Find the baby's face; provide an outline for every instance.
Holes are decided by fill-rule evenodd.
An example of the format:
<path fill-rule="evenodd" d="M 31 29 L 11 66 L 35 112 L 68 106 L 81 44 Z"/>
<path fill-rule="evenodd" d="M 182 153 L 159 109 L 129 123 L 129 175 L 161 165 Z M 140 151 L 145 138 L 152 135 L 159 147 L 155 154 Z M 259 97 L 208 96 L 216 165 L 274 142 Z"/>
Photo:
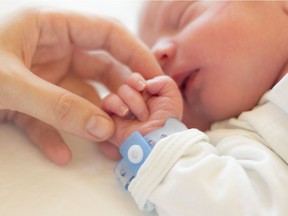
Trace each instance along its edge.
<path fill-rule="evenodd" d="M 256 105 L 263 94 L 275 84 L 283 74 L 283 70 L 287 62 L 288 52 L 288 19 L 281 2 L 209 1 L 157 1 L 148 3 L 142 12 L 139 31 L 140 36 L 151 49 L 165 73 L 173 78 L 177 83 L 182 93 L 185 103 L 184 122 L 191 126 L 206 129 L 212 122 L 239 115 L 243 111 L 249 110 Z"/>

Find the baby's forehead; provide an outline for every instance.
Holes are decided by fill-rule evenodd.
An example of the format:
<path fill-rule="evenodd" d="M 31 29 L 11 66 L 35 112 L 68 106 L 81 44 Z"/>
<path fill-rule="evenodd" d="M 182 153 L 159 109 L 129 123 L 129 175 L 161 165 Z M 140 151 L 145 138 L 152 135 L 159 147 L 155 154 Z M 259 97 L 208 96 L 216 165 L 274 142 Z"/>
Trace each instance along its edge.
<path fill-rule="evenodd" d="M 174 4 L 178 1 L 145 1 L 143 4 L 143 5 L 140 12 L 140 24 L 147 24 L 150 26 L 154 24 L 157 19 L 165 19 L 167 14 L 171 11 L 171 8 L 173 8 L 173 4 Z M 161 14 L 161 16 L 158 15 Z"/>
<path fill-rule="evenodd" d="M 158 12 L 161 11 L 166 10 L 172 7 L 176 4 L 179 4 L 179 1 L 175 1 L 173 0 L 171 1 L 146 1 L 144 2 L 142 7 L 142 11 L 145 15 L 149 15 L 153 13 L 153 14 Z"/>
<path fill-rule="evenodd" d="M 160 19 L 167 19 L 167 17 L 170 17 L 174 15 L 172 14 L 177 14 L 177 11 L 181 9 L 186 8 L 192 3 L 196 1 L 183 1 L 169 0 L 167 1 L 145 1 L 143 4 L 142 9 L 140 15 L 141 19 L 145 19 L 145 21 L 149 22 L 149 21 L 153 23 L 155 20 Z"/>
<path fill-rule="evenodd" d="M 145 1 L 142 6 L 141 11 L 141 16 L 146 18 L 146 19 L 152 16 L 150 15 L 152 14 L 156 14 L 159 9 L 163 3 L 162 1 Z"/>
<path fill-rule="evenodd" d="M 153 32 L 153 29 L 158 29 L 159 25 L 161 26 L 161 24 L 165 23 L 172 19 L 173 20 L 174 15 L 177 14 L 177 7 L 179 10 L 179 6 L 183 7 L 184 5 L 183 4 L 187 5 L 187 1 L 182 1 L 169 0 L 165 1 L 144 1 L 140 12 L 138 30 L 139 35 L 143 40 L 143 35 L 147 35 L 149 33 L 145 32 L 149 29 L 150 32 Z M 188 3 L 191 2 L 190 0 Z"/>
<path fill-rule="evenodd" d="M 161 3 L 161 1 L 144 1 L 141 8 L 140 12 L 139 21 L 139 28 L 142 29 L 146 29 L 147 26 L 151 26 L 152 23 L 153 25 L 153 21 L 152 17 L 154 17 L 154 20 L 157 13 L 159 7 Z"/>

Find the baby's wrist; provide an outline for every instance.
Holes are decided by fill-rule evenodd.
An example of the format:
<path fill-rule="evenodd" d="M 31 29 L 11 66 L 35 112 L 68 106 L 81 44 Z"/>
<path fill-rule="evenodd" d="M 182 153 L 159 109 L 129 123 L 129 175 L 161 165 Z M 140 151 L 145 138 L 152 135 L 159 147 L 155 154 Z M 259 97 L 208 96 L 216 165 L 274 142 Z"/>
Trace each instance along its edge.
<path fill-rule="evenodd" d="M 131 181 L 136 175 L 139 169 L 149 155 L 152 150 L 154 146 L 159 140 L 172 134 L 186 130 L 188 128 L 184 124 L 175 118 L 170 118 L 165 122 L 164 126 L 160 127 L 159 128 L 148 133 L 144 136 L 137 131 L 131 134 L 124 142 L 120 148 L 120 152 L 123 158 L 117 165 L 114 172 L 118 180 L 127 191 L 129 185 Z"/>
<path fill-rule="evenodd" d="M 180 132 L 186 130 L 187 130 L 187 128 L 184 123 L 183 123 L 179 120 L 173 117 L 169 118 L 163 123 L 158 127 L 156 127 L 143 135 L 146 141 L 151 145 L 153 145 L 152 148 L 160 140 L 174 133 Z"/>
<path fill-rule="evenodd" d="M 138 130 L 142 135 L 144 137 L 150 133 L 163 127 L 165 124 L 167 120 L 168 119 L 164 119 L 160 120 L 155 120 L 148 123 L 138 129 Z"/>
<path fill-rule="evenodd" d="M 152 132 L 160 128 L 165 124 L 166 120 L 162 119 L 164 120 L 155 120 L 148 122 L 141 126 L 137 128 L 133 127 L 135 129 L 130 128 L 125 130 L 121 132 L 122 131 L 117 132 L 118 136 L 118 138 L 116 138 L 117 142 L 113 143 L 120 148 L 125 141 L 136 131 L 137 131 L 144 137 L 151 132 Z"/>

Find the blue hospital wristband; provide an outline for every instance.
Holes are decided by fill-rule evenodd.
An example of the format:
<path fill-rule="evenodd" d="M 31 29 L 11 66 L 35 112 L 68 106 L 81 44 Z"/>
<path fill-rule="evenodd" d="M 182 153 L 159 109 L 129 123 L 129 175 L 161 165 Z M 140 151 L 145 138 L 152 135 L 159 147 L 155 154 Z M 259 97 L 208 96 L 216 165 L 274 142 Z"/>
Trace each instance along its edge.
<path fill-rule="evenodd" d="M 165 137 L 174 133 L 183 131 L 188 129 L 182 122 L 175 118 L 170 118 L 165 122 L 164 126 L 147 134 L 144 137 L 137 131 L 131 134 L 124 143 L 120 146 L 120 152 L 123 158 L 117 164 L 114 170 L 114 173 L 118 180 L 125 189 L 128 190 L 129 184 L 137 174 L 138 171 L 147 158 L 151 152 L 155 144 L 161 139 Z"/>

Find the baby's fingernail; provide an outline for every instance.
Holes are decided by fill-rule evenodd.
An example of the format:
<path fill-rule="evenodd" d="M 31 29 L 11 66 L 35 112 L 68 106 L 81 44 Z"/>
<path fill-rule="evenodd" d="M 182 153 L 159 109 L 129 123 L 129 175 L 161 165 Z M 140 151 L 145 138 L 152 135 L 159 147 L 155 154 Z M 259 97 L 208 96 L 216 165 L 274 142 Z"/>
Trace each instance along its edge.
<path fill-rule="evenodd" d="M 111 121 L 104 117 L 99 115 L 93 115 L 89 120 L 86 126 L 87 131 L 92 135 L 97 138 L 99 139 L 99 141 L 105 140 L 108 139 L 112 132 L 113 128 Z"/>
<path fill-rule="evenodd" d="M 119 109 L 121 116 L 126 116 L 128 114 L 129 110 L 128 108 L 122 105 L 119 107 Z"/>
<path fill-rule="evenodd" d="M 139 80 L 137 81 L 137 85 L 139 89 L 140 90 L 144 90 L 146 86 L 146 82 L 142 81 L 144 80 Z"/>

